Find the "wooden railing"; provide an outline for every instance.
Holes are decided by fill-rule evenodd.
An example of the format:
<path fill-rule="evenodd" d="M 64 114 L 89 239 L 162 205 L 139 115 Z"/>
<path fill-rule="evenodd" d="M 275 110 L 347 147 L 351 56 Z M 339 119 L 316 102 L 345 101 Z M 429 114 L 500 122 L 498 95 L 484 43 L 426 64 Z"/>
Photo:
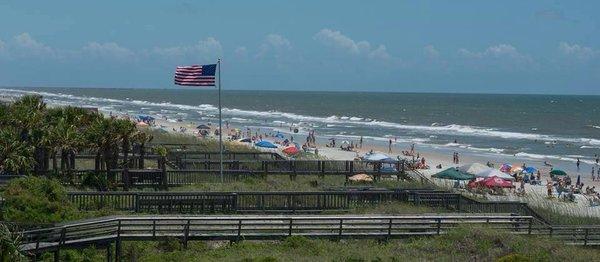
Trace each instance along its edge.
<path fill-rule="evenodd" d="M 460 225 L 477 225 L 499 230 L 505 230 L 519 234 L 529 234 L 533 232 L 530 216 L 385 216 L 377 215 L 375 216 L 184 216 L 125 216 L 97 219 L 93 221 L 71 223 L 60 226 L 23 232 L 21 250 L 35 254 L 48 251 L 59 252 L 61 248 L 79 248 L 91 245 L 100 246 L 116 241 L 117 257 L 120 252 L 120 241 L 146 241 L 170 238 L 179 238 L 186 247 L 189 240 L 274 240 L 292 236 L 301 236 L 338 239 L 347 238 L 393 238 L 438 235 L 443 234 Z M 588 233 L 588 238 L 593 234 Z M 587 244 L 593 243 L 587 240 Z"/>
<path fill-rule="evenodd" d="M 539 224 L 548 224 L 546 220 L 529 207 L 526 203 L 511 201 L 494 202 L 490 201 L 480 201 L 467 198 L 459 194 L 427 189 L 384 190 L 382 191 L 327 191 L 305 192 L 69 192 L 67 197 L 82 210 L 94 210 L 106 208 L 123 211 L 154 213 L 180 213 L 184 214 L 254 212 L 275 212 L 279 213 L 294 212 L 317 212 L 331 210 L 346 210 L 356 207 L 381 203 L 402 202 L 441 208 L 451 211 L 473 213 L 501 213 L 533 216 Z"/>
<path fill-rule="evenodd" d="M 360 205 L 381 203 L 395 201 L 408 201 L 408 192 L 402 191 L 351 191 L 345 192 L 331 191 L 329 192 L 72 192 L 68 193 L 68 198 L 82 210 L 95 210 L 107 207 L 115 210 L 124 211 L 159 213 L 211 213 L 218 212 L 222 213 L 243 212 L 314 212 L 328 210 L 346 210 Z"/>

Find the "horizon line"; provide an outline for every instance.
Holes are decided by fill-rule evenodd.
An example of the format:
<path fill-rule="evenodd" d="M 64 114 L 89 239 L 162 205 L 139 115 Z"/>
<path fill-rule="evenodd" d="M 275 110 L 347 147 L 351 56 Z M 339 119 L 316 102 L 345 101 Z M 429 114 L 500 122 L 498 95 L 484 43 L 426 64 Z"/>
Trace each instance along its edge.
<path fill-rule="evenodd" d="M 344 92 L 351 93 L 385 93 L 408 94 L 454 94 L 477 95 L 538 95 L 561 96 L 600 96 L 600 94 L 584 94 L 578 93 L 574 94 L 564 93 L 516 93 L 474 92 L 464 92 L 460 91 L 452 92 L 426 91 L 397 91 L 375 90 L 366 91 L 352 90 L 320 90 L 298 89 L 293 90 L 281 89 L 238 89 L 234 88 L 232 89 L 222 89 L 222 91 L 274 91 L 297 92 L 308 92 L 331 93 L 340 93 Z M 168 87 L 120 87 L 98 86 L 2 86 L 0 88 L 5 89 L 32 89 L 41 88 L 84 89 L 120 89 L 141 90 L 145 89 L 164 90 L 201 90 L 206 91 L 215 89 L 217 88 L 205 87 Z"/>

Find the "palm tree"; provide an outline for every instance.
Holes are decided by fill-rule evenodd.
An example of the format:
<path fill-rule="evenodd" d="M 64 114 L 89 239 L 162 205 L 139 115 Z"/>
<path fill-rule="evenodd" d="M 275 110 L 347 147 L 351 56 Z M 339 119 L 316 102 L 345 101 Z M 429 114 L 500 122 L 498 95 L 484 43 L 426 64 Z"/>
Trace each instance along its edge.
<path fill-rule="evenodd" d="M 13 173 L 24 173 L 24 170 L 31 170 L 35 163 L 35 160 L 33 156 L 33 147 L 20 140 L 19 132 L 14 128 L 10 127 L 6 127 L 0 130 L 0 171 L 7 171 Z"/>
<path fill-rule="evenodd" d="M 145 143 L 152 141 L 153 137 L 152 135 L 138 130 L 139 131 L 136 131 L 132 138 L 132 142 L 133 141 L 139 145 L 139 157 L 138 166 L 139 170 L 144 168 L 145 148 Z"/>
<path fill-rule="evenodd" d="M 41 150 L 44 134 L 44 130 L 41 125 L 44 119 L 46 107 L 46 105 L 43 101 L 41 96 L 23 96 L 8 107 L 8 112 L 9 116 L 6 122 L 8 125 L 17 128 L 19 133 L 19 140 L 33 147 L 35 160 L 33 164 L 36 170 L 40 170 L 40 164 L 42 161 L 43 154 Z M 20 170 L 21 174 L 25 172 L 25 170 Z"/>

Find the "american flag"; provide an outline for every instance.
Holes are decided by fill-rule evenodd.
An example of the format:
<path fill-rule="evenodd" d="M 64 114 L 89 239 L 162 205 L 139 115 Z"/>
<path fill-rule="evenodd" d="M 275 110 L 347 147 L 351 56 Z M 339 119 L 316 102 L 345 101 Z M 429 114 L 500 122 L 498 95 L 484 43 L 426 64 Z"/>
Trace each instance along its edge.
<path fill-rule="evenodd" d="M 176 85 L 191 86 L 215 86 L 215 80 L 216 64 L 210 64 L 208 65 L 202 65 L 180 66 L 177 67 L 175 73 L 174 82 Z"/>

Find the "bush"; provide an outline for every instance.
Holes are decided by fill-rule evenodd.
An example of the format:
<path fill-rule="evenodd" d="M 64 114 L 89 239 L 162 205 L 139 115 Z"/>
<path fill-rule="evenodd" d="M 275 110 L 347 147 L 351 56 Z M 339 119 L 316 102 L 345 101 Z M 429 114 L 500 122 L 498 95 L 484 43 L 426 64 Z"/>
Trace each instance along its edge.
<path fill-rule="evenodd" d="M 64 187 L 58 181 L 45 178 L 33 177 L 29 177 L 16 179 L 11 181 L 4 192 L 5 201 L 4 206 L 3 219 L 8 221 L 31 224 L 48 223 L 53 223 L 77 218 L 78 212 L 68 199 Z"/>

